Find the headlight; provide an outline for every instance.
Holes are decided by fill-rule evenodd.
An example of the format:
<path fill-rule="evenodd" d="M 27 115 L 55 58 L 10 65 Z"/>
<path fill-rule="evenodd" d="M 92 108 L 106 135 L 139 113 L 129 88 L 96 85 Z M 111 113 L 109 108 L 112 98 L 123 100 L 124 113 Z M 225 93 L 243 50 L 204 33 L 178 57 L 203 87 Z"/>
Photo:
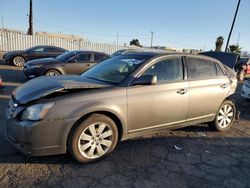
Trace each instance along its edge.
<path fill-rule="evenodd" d="M 38 104 L 27 107 L 22 114 L 21 119 L 22 120 L 30 120 L 34 121 L 42 119 L 49 110 L 55 103 L 46 103 L 44 104 Z"/>

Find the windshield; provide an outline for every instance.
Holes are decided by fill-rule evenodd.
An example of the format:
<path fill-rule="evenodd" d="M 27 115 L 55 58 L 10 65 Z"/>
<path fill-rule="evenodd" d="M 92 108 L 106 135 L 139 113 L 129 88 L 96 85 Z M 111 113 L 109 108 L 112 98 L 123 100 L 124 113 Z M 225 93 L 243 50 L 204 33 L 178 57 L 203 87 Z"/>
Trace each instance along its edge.
<path fill-rule="evenodd" d="M 57 56 L 56 59 L 58 59 L 60 61 L 65 62 L 69 60 L 71 58 L 80 53 L 76 51 L 70 51 L 72 52 L 67 52 L 62 54 L 62 55 Z"/>
<path fill-rule="evenodd" d="M 103 61 L 87 71 L 81 75 L 81 76 L 101 81 L 117 84 L 124 80 L 127 77 L 140 65 L 151 57 L 152 56 L 138 55 L 124 55 L 120 56 L 114 57 Z"/>

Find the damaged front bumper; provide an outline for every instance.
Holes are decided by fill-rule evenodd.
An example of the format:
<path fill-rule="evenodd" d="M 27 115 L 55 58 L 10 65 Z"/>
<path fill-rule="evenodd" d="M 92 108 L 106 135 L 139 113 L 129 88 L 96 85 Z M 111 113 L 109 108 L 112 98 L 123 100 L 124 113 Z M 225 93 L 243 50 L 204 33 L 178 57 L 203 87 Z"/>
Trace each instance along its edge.
<path fill-rule="evenodd" d="M 20 121 L 12 119 L 7 120 L 5 129 L 5 133 L 6 139 L 20 151 L 26 155 L 35 156 L 50 155 L 66 153 L 67 147 L 67 139 L 69 132 L 71 128 L 77 120 L 77 118 L 73 118 L 69 119 L 64 119 L 49 121 Z"/>

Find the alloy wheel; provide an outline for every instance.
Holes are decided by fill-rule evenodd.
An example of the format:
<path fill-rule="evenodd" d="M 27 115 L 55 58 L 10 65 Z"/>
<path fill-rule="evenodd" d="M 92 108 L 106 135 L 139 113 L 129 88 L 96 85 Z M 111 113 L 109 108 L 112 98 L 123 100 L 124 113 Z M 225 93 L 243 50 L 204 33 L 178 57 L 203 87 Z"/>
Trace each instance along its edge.
<path fill-rule="evenodd" d="M 58 76 L 60 74 L 55 71 L 50 71 L 45 75 L 48 76 Z"/>
<path fill-rule="evenodd" d="M 13 63 L 14 65 L 19 67 L 24 65 L 25 61 L 25 59 L 24 58 L 20 56 L 16 56 L 15 58 L 14 56 Z"/>
<path fill-rule="evenodd" d="M 108 124 L 101 122 L 97 123 L 95 123 L 88 126 L 81 134 L 78 141 L 78 148 L 81 154 L 85 157 L 89 159 L 96 159 L 102 156 L 109 151 L 109 150 L 112 145 L 113 136 L 113 132 L 111 128 Z"/>
<path fill-rule="evenodd" d="M 221 128 L 225 128 L 229 126 L 233 120 L 234 118 L 234 109 L 231 105 L 227 104 L 226 104 L 222 106 L 218 114 L 217 120 L 218 124 Z"/>

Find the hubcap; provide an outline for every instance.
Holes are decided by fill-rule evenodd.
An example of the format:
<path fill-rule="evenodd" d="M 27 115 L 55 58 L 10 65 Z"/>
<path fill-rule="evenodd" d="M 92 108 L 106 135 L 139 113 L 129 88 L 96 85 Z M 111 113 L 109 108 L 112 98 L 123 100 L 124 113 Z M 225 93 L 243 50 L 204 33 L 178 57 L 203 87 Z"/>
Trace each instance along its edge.
<path fill-rule="evenodd" d="M 46 76 L 57 76 L 59 74 L 55 72 L 50 72 L 46 74 L 48 75 Z"/>
<path fill-rule="evenodd" d="M 222 107 L 219 112 L 217 119 L 218 123 L 221 128 L 225 128 L 229 126 L 233 119 L 234 114 L 234 110 L 233 107 L 227 104 L 223 106 Z"/>
<path fill-rule="evenodd" d="M 109 151 L 110 148 L 112 144 L 113 135 L 113 131 L 109 125 L 105 123 L 99 122 L 100 123 L 95 123 L 90 125 L 82 132 L 78 141 L 78 148 L 81 154 L 85 157 L 89 159 L 94 159 L 98 158 L 102 156 Z"/>
<path fill-rule="evenodd" d="M 18 56 L 14 58 L 13 61 L 16 66 L 23 66 L 23 65 L 25 62 L 24 58 L 20 56 Z"/>

